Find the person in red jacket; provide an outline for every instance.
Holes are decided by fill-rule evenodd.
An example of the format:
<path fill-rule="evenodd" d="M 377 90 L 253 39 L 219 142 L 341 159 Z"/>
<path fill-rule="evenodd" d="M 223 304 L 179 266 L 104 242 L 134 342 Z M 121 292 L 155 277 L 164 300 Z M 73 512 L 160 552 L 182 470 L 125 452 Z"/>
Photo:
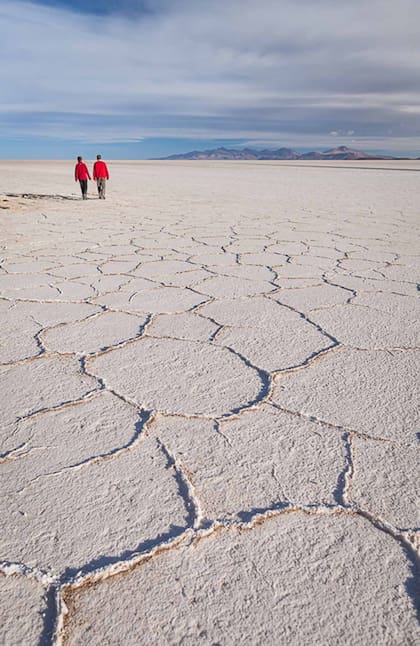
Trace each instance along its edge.
<path fill-rule="evenodd" d="M 101 155 L 97 154 L 97 160 L 94 165 L 93 170 L 93 177 L 97 184 L 99 199 L 105 199 L 106 187 L 106 182 L 109 178 L 109 174 L 108 169 L 106 163 L 102 159 Z"/>
<path fill-rule="evenodd" d="M 88 179 L 91 180 L 91 175 L 90 177 L 89 171 L 86 165 L 83 161 L 81 156 L 77 156 L 77 163 L 75 169 L 75 182 L 79 181 L 81 189 L 82 195 L 83 200 L 87 199 L 87 193 Z"/>

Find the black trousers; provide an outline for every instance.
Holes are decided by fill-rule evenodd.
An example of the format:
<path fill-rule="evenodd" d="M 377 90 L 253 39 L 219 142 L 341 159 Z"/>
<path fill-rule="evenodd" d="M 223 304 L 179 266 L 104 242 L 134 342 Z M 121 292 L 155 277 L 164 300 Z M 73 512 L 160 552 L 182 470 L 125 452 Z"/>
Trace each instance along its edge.
<path fill-rule="evenodd" d="M 82 194 L 82 196 L 85 196 L 87 194 L 88 180 L 79 180 L 80 185 Z"/>

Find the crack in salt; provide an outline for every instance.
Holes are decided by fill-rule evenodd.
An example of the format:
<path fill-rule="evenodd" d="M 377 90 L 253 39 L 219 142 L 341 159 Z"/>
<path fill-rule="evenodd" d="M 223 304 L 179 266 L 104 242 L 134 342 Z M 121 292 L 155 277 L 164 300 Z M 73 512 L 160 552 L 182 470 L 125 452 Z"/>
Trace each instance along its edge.
<path fill-rule="evenodd" d="M 203 515 L 201 505 L 196 493 L 195 487 L 192 480 L 192 476 L 185 466 L 181 463 L 164 443 L 157 436 L 156 440 L 157 446 L 167 459 L 168 468 L 173 468 L 178 486 L 179 493 L 183 500 L 185 508 L 188 514 L 188 525 L 194 529 L 197 530 L 208 525 L 208 522 Z"/>
<path fill-rule="evenodd" d="M 347 507 L 351 506 L 351 494 L 352 480 L 354 472 L 354 464 L 352 452 L 352 442 L 353 434 L 347 432 L 342 435 L 343 443 L 343 450 L 345 462 L 344 467 L 337 480 L 337 484 L 333 494 L 334 498 L 337 502 L 337 503 L 343 507 Z"/>
<path fill-rule="evenodd" d="M 396 444 L 396 441 L 391 439 L 378 436 L 374 436 L 342 425 L 337 425 L 319 418 L 312 414 L 306 413 L 299 411 L 294 411 L 282 406 L 271 400 L 271 398 L 267 403 L 271 406 L 287 414 L 307 420 L 337 431 L 341 433 L 351 434 L 354 437 L 372 441 L 392 444 Z"/>
<path fill-rule="evenodd" d="M 91 465 L 115 459 L 132 450 L 139 444 L 147 433 L 148 425 L 153 422 L 155 418 L 155 414 L 150 411 L 138 411 L 140 419 L 136 422 L 133 435 L 127 443 L 110 451 L 92 456 L 71 465 L 67 465 L 56 471 L 41 474 L 32 479 L 22 488 L 15 492 L 21 494 L 31 488 L 33 484 L 43 479 L 59 476 L 69 471 L 74 471 L 91 466 Z M 22 455 L 18 455 L 17 458 L 24 457 L 34 451 L 47 450 L 49 447 L 36 447 Z"/>

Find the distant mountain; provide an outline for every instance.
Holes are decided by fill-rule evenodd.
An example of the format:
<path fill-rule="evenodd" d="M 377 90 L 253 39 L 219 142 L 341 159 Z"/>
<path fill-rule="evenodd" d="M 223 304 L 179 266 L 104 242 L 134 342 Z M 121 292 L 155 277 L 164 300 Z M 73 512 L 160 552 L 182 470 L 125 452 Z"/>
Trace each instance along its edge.
<path fill-rule="evenodd" d="M 299 153 L 292 149 L 287 148 L 256 150 L 248 148 L 240 150 L 229 149 L 222 147 L 215 149 L 200 151 L 195 151 L 179 154 L 169 156 L 161 159 L 170 160 L 362 160 L 399 159 L 395 157 L 372 155 L 368 153 L 343 146 L 338 147 L 321 152 L 316 151 L 305 153 Z"/>
<path fill-rule="evenodd" d="M 359 150 L 349 148 L 345 146 L 339 146 L 339 147 L 320 152 L 311 152 L 302 154 L 299 158 L 305 160 L 319 159 L 330 160 L 346 160 L 391 159 L 395 159 L 394 157 L 373 155 Z"/>

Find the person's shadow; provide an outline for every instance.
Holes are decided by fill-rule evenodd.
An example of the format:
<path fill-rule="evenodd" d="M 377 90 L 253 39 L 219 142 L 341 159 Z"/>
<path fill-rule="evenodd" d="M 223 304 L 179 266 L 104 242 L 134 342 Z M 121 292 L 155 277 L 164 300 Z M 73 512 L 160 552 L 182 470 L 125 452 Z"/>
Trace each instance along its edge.
<path fill-rule="evenodd" d="M 57 194 L 48 194 L 26 193 L 6 193 L 6 197 L 25 199 L 40 199 L 63 200 L 79 200 L 80 198 L 73 196 Z"/>

